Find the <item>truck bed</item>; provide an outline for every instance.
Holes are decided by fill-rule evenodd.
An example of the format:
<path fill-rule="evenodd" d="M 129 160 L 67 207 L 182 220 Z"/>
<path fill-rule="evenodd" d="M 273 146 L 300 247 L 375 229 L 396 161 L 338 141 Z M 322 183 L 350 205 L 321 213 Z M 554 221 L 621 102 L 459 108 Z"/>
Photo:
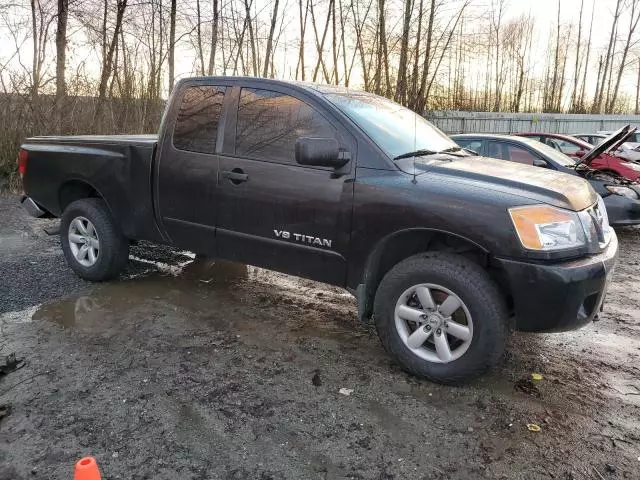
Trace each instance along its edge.
<path fill-rule="evenodd" d="M 104 198 L 128 238 L 136 239 L 141 238 L 162 241 L 154 216 L 152 175 L 158 135 L 79 135 L 75 136 L 40 136 L 27 139 L 22 148 L 28 152 L 28 171 L 24 179 L 25 192 L 37 201 L 38 205 L 55 216 L 60 216 L 66 205 L 73 199 L 81 185 L 87 185 L 94 189 L 100 197 Z"/>
<path fill-rule="evenodd" d="M 121 145 L 144 146 L 155 146 L 158 140 L 158 134 L 142 134 L 140 135 L 87 135 L 65 136 L 39 136 L 30 138 L 29 141 L 40 143 L 77 143 L 110 145 L 114 144 Z"/>

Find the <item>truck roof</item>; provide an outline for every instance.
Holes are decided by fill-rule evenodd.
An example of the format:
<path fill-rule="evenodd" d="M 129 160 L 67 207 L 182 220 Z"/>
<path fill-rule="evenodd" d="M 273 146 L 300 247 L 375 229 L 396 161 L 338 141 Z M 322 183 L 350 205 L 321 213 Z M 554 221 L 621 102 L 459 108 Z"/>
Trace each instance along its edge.
<path fill-rule="evenodd" d="M 196 77 L 188 77 L 180 80 L 180 83 L 192 81 L 215 81 L 232 83 L 242 81 L 251 81 L 251 83 L 264 84 L 265 86 L 285 86 L 297 88 L 320 94 L 328 94 L 335 93 L 351 95 L 369 95 L 373 96 L 374 94 L 365 91 L 338 86 L 292 80 L 287 80 L 271 79 L 259 77 L 245 76 L 200 76 Z"/>

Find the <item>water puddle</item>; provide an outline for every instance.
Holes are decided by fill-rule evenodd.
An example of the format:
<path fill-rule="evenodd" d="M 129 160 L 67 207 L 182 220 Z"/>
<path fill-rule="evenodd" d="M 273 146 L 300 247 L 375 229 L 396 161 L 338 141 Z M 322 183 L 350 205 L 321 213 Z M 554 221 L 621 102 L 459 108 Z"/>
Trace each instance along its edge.
<path fill-rule="evenodd" d="M 170 305 L 174 311 L 180 309 L 196 309 L 213 300 L 214 296 L 228 293 L 247 278 L 247 265 L 219 261 L 203 260 L 187 262 L 183 265 L 173 266 L 171 273 L 165 270 L 118 282 L 101 284 L 88 294 L 76 295 L 42 305 L 35 309 L 31 318 L 35 321 L 44 320 L 58 324 L 65 328 L 79 329 L 87 333 L 96 332 L 104 332 L 124 321 L 130 322 L 144 316 L 154 307 Z"/>
<path fill-rule="evenodd" d="M 171 334 L 174 328 L 187 327 L 215 332 L 221 330 L 242 336 L 246 343 L 286 343 L 299 338 L 319 337 L 349 344 L 369 334 L 355 319 L 355 301 L 338 289 L 280 274 L 236 263 L 197 258 L 173 265 L 155 265 L 156 270 L 123 281 L 101 284 L 88 294 L 76 295 L 39 306 L 30 317 L 35 321 L 46 321 L 87 334 L 112 335 L 151 320 L 161 319 L 165 333 Z"/>

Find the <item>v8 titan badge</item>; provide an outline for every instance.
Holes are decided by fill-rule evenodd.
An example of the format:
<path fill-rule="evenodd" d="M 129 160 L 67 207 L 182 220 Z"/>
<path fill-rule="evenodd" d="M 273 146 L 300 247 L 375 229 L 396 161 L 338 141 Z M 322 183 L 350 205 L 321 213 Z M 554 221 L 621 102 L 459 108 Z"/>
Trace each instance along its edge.
<path fill-rule="evenodd" d="M 274 233 L 277 238 L 281 238 L 287 240 L 292 239 L 298 242 L 310 245 L 314 245 L 318 246 L 331 248 L 332 244 L 332 240 L 322 238 L 298 233 L 292 233 L 287 231 L 274 229 Z"/>

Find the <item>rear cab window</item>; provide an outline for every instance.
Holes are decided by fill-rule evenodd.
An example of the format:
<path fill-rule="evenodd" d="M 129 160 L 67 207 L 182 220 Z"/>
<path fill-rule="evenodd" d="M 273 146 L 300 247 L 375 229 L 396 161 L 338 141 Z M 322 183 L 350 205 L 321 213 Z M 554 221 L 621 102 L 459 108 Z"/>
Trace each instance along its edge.
<path fill-rule="evenodd" d="M 185 88 L 176 120 L 173 133 L 173 145 L 176 149 L 193 152 L 209 154 L 214 154 L 216 150 L 217 133 L 226 89 L 222 86 L 200 85 Z"/>

